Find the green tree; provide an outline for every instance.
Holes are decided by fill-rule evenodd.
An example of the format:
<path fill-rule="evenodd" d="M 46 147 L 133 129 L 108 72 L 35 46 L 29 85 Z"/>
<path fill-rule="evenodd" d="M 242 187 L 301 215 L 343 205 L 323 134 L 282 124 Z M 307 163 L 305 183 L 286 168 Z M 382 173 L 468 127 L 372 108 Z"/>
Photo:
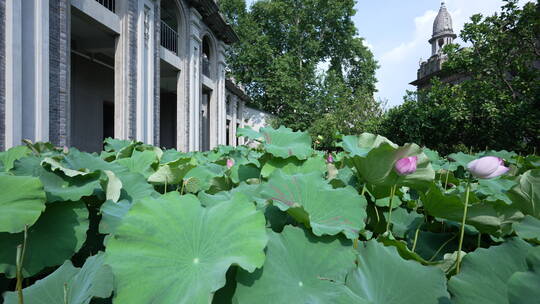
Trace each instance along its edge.
<path fill-rule="evenodd" d="M 482 150 L 486 148 L 529 151 L 540 145 L 540 33 L 539 28 L 540 16 L 538 4 L 528 3 L 521 9 L 517 4 L 517 0 L 507 0 L 501 12 L 485 18 L 478 14 L 471 17 L 471 21 L 465 25 L 460 35 L 463 41 L 470 43 L 471 47 L 461 48 L 457 45 L 451 45 L 443 49 L 449 60 L 443 65 L 443 71 L 448 74 L 460 74 L 466 77 L 463 81 L 456 85 L 442 83 L 435 79 L 430 88 L 417 93 L 409 93 L 406 97 L 403 105 L 388 112 L 382 124 L 383 133 L 398 142 L 414 141 L 447 153 L 460 146 L 471 147 L 476 150 Z"/>
<path fill-rule="evenodd" d="M 324 130 L 327 134 L 360 129 L 368 124 L 362 121 L 358 124 L 356 117 L 364 117 L 365 112 L 378 113 L 378 103 L 372 98 L 375 90 L 377 64 L 371 52 L 357 35 L 357 31 L 351 18 L 355 13 L 353 0 L 264 0 L 255 2 L 248 11 L 244 0 L 221 0 L 220 7 L 240 38 L 240 42 L 232 46 L 228 52 L 228 61 L 231 75 L 244 85 L 254 105 L 277 116 L 277 123 L 286 125 L 294 129 L 311 130 L 314 135 Z M 338 114 L 344 112 L 355 118 L 345 123 L 341 122 L 336 128 L 331 122 Z M 327 128 L 311 127 L 316 126 L 334 126 L 330 133 Z M 352 124 L 354 128 L 343 128 Z"/>

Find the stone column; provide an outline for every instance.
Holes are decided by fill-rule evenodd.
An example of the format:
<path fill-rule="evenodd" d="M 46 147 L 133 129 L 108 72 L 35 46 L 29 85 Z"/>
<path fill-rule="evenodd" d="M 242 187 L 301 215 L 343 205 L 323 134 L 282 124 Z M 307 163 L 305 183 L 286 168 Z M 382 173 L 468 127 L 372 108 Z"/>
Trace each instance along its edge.
<path fill-rule="evenodd" d="M 5 48 L 6 18 L 5 10 L 6 8 L 6 0 L 0 0 L 0 151 L 3 151 L 5 148 L 5 124 L 6 120 L 5 113 L 5 89 L 6 81 L 5 58 Z"/>
<path fill-rule="evenodd" d="M 238 113 L 239 111 L 240 128 L 244 128 L 245 124 L 246 115 L 245 108 L 245 101 L 243 100 L 239 100 L 239 108 Z M 245 139 L 244 137 L 240 137 L 239 139 L 238 137 L 238 145 L 244 145 L 245 143 Z"/>
<path fill-rule="evenodd" d="M 120 17 L 121 34 L 116 38 L 115 45 L 115 77 L 114 82 L 115 99 L 114 114 L 115 116 L 114 129 L 115 138 L 122 139 L 135 139 L 136 135 L 136 96 L 137 74 L 137 17 L 138 5 L 137 0 L 116 1 L 116 14 Z"/>
<path fill-rule="evenodd" d="M 216 131 L 217 139 L 216 143 L 217 145 L 226 143 L 226 104 L 225 73 L 226 64 L 225 61 L 225 47 L 223 43 L 219 41 L 217 48 L 217 76 L 215 80 L 215 90 L 217 105 L 217 129 Z"/>
<path fill-rule="evenodd" d="M 70 39 L 71 35 L 70 30 L 70 20 L 71 4 L 69 0 L 58 0 L 49 2 L 50 31 L 49 46 L 50 57 L 49 60 L 49 91 L 50 89 L 49 98 L 49 138 L 52 143 L 57 146 L 70 146 L 70 133 L 71 128 L 70 123 L 70 68 L 71 48 Z"/>
<path fill-rule="evenodd" d="M 154 26 L 154 19 L 155 7 L 153 2 L 149 0 L 138 0 L 137 40 L 137 77 L 136 118 L 136 140 L 149 144 L 154 144 L 154 108 L 155 94 L 154 90 L 155 82 L 155 70 L 155 48 L 154 41 L 155 37 Z"/>
<path fill-rule="evenodd" d="M 202 42 L 200 34 L 201 26 L 200 24 L 202 17 L 194 8 L 190 8 L 190 39 L 188 56 L 189 64 L 189 99 L 188 140 L 188 151 L 194 151 L 200 148 L 199 136 L 200 128 L 199 115 L 200 111 L 201 89 L 200 74 L 201 46 Z"/>
<path fill-rule="evenodd" d="M 6 88 L 5 119 L 5 149 L 20 144 L 22 139 L 29 139 L 33 141 L 49 141 L 49 0 L 30 0 L 26 1 L 14 0 L 6 0 L 5 48 L 6 72 L 5 82 Z"/>
<path fill-rule="evenodd" d="M 238 108 L 238 96 L 234 95 L 233 96 L 231 102 L 231 121 L 230 132 L 231 130 L 230 142 L 232 146 L 236 146 L 236 133 L 237 131 L 236 122 L 238 118 L 237 114 Z"/>

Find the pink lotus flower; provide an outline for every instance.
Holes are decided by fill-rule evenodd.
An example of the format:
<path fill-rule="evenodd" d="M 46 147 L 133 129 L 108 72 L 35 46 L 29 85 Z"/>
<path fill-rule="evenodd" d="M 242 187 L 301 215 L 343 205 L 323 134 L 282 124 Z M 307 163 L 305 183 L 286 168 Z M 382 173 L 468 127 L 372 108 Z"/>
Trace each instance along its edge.
<path fill-rule="evenodd" d="M 332 154 L 328 154 L 327 161 L 327 163 L 333 163 L 334 161 Z"/>
<path fill-rule="evenodd" d="M 417 168 L 417 163 L 418 157 L 416 156 L 409 156 L 411 157 L 407 157 L 399 159 L 395 164 L 395 168 L 396 172 L 400 175 L 407 175 L 411 174 L 415 172 Z"/>
<path fill-rule="evenodd" d="M 233 166 L 235 162 L 234 159 L 227 159 L 226 165 L 229 170 L 232 166 Z"/>
<path fill-rule="evenodd" d="M 475 177 L 483 179 L 488 179 L 500 176 L 508 172 L 509 168 L 504 166 L 504 162 L 501 158 L 493 156 L 487 156 L 472 161 L 468 163 L 467 168 L 471 173 Z"/>

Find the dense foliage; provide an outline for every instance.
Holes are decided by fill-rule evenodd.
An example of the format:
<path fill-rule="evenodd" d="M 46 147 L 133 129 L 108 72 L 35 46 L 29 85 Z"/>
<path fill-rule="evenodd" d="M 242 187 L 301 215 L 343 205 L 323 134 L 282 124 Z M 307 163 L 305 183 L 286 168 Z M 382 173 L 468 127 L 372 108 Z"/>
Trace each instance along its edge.
<path fill-rule="evenodd" d="M 328 147 L 334 143 L 334 133 L 357 134 L 370 129 L 374 122 L 381 114 L 381 107 L 374 97 L 376 79 L 375 72 L 377 65 L 372 53 L 358 36 L 352 18 L 355 13 L 353 0 L 311 0 L 307 1 L 281 0 L 257 1 L 247 10 L 245 0 L 220 0 L 220 7 L 238 34 L 240 41 L 230 47 L 227 59 L 231 76 L 244 85 L 254 104 L 261 109 L 275 115 L 278 125 L 283 124 L 293 129 L 308 130 L 314 135 L 322 135 L 325 140 L 322 144 Z"/>
<path fill-rule="evenodd" d="M 525 157 L 506 151 L 490 151 L 474 155 L 459 153 L 442 158 L 434 151 L 411 144 L 399 146 L 382 137 L 367 133 L 344 137 L 339 144 L 343 151 L 329 157 L 323 152 L 313 149 L 309 134 L 282 127 L 260 130 L 240 129 L 239 134 L 250 138 L 255 148 L 221 146 L 209 152 L 182 153 L 175 150 L 164 150 L 137 142 L 109 139 L 105 140 L 105 150 L 98 155 L 39 143 L 16 147 L 0 154 L 0 291 L 6 304 L 18 303 L 21 297 L 28 303 L 144 303 L 398 303 L 402 304 L 445 303 L 529 303 L 540 296 L 540 157 L 532 155 Z M 510 171 L 501 177 L 480 180 L 470 176 L 465 169 L 469 162 L 483 155 L 494 155 L 504 159 Z M 404 158 L 415 160 L 415 167 L 409 167 L 406 175 L 396 166 Z M 463 253 L 458 254 L 460 229 L 465 205 L 469 208 L 463 224 Z M 464 255 L 460 273 L 456 269 L 456 259 Z"/>
<path fill-rule="evenodd" d="M 461 32 L 460 37 L 472 46 L 460 49 L 458 45 L 451 45 L 444 49 L 448 59 L 443 67 L 444 75 L 458 74 L 466 77 L 461 83 L 453 85 L 434 80 L 430 88 L 417 93 L 409 92 L 403 105 L 390 110 L 383 121 L 380 132 L 399 143 L 416 142 L 438 150 L 444 153 L 450 153 L 465 146 L 478 150 L 491 149 L 510 149 L 523 152 L 532 152 L 533 148 L 540 145 L 540 7 L 531 2 L 520 9 L 516 0 L 507 0 L 500 13 L 484 18 L 480 15 L 474 15 Z"/>

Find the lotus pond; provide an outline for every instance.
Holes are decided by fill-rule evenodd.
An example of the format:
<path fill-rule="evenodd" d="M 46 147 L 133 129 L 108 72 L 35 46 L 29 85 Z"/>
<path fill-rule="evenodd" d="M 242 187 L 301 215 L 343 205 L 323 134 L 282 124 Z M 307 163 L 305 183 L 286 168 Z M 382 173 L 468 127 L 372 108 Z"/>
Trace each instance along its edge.
<path fill-rule="evenodd" d="M 81 152 L 74 148 L 59 149 L 45 143 L 29 143 L 0 153 L 0 288 L 4 303 L 41 303 L 76 304 L 99 303 L 141 304 L 198 303 L 395 303 L 415 304 L 432 303 L 517 304 L 540 303 L 540 158 L 534 155 L 524 156 L 508 151 L 485 151 L 473 154 L 455 153 L 442 158 L 437 152 L 411 144 L 399 146 L 382 137 L 365 133 L 358 136 L 344 136 L 335 154 L 313 150 L 309 134 L 281 127 L 260 130 L 240 129 L 238 133 L 255 143 L 255 148 L 221 146 L 209 152 L 182 153 L 130 141 L 107 139 L 100 155 Z M 481 168 L 481 160 L 497 160 L 494 168 Z"/>

